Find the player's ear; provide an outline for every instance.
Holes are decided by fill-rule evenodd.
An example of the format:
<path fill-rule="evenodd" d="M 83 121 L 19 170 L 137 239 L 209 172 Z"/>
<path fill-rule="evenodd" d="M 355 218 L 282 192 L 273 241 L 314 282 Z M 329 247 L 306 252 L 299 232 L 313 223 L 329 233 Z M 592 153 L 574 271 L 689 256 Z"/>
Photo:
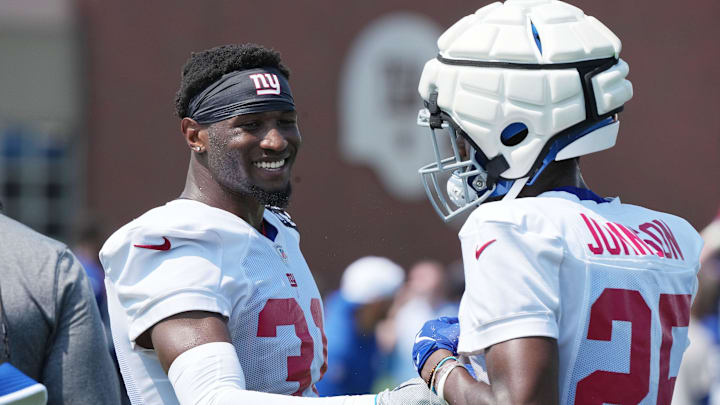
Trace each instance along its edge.
<path fill-rule="evenodd" d="M 207 135 L 206 127 L 198 123 L 191 118 L 186 117 L 181 120 L 181 130 L 188 146 L 194 151 L 200 153 L 204 152 L 207 148 Z"/>

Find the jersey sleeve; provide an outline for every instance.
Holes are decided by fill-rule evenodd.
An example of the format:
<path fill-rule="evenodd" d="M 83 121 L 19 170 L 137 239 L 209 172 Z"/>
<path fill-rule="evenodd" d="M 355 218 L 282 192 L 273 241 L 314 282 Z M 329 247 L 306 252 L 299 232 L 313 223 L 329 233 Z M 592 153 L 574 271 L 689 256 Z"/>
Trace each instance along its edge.
<path fill-rule="evenodd" d="M 101 258 L 108 277 L 116 291 L 118 299 L 127 317 L 129 339 L 133 341 L 150 327 L 169 316 L 188 311 L 203 311 L 217 313 L 228 318 L 231 310 L 230 302 L 221 292 L 223 277 L 221 262 L 222 258 L 222 244 L 216 232 L 206 230 L 164 229 L 149 229 L 145 226 L 128 230 L 123 236 L 113 241 L 112 246 L 105 246 L 101 252 Z"/>
<path fill-rule="evenodd" d="M 478 354 L 491 345 L 515 338 L 535 336 L 558 338 L 559 295 L 560 289 L 559 270 L 564 250 L 562 239 L 553 233 L 530 228 L 524 224 L 501 222 L 481 222 L 468 231 L 466 226 L 461 234 L 465 271 L 466 289 L 462 298 L 459 312 L 460 328 L 459 352 L 466 354 Z"/>

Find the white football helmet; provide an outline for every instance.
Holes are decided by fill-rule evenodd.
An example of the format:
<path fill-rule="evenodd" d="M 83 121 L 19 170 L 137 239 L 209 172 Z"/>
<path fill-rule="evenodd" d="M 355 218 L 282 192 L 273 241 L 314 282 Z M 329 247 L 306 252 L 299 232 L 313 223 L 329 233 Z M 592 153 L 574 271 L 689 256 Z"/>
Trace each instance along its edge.
<path fill-rule="evenodd" d="M 632 85 L 626 78 L 630 68 L 619 56 L 622 42 L 595 17 L 585 16 L 582 10 L 558 0 L 508 0 L 488 5 L 455 23 L 438 39 L 439 55 L 425 64 L 419 84 L 419 92 L 426 106 L 418 115 L 418 124 L 430 127 L 437 160 L 419 170 L 429 198 L 439 215 L 446 221 L 492 197 L 515 198 L 526 185 L 531 185 L 550 162 L 572 158 L 613 147 L 619 127 L 617 115 L 632 96 Z M 472 147 L 464 160 L 457 145 L 458 136 L 464 136 Z M 443 147 L 438 135 L 445 132 L 449 137 L 451 148 Z"/>

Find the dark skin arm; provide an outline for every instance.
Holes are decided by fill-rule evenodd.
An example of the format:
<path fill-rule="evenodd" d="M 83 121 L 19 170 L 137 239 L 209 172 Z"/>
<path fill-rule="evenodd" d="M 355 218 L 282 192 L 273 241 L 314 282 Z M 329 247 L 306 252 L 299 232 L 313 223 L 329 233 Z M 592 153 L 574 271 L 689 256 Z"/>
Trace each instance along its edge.
<path fill-rule="evenodd" d="M 232 343 L 225 318 L 215 313 L 194 311 L 179 314 L 169 317 L 159 322 L 136 339 L 136 343 L 145 348 L 154 349 L 165 372 L 167 373 L 173 361 L 182 353 L 192 348 L 206 343 L 221 342 Z"/>
<path fill-rule="evenodd" d="M 557 340 L 538 336 L 511 340 L 494 345 L 486 350 L 486 363 L 490 385 L 474 380 L 464 368 L 458 367 L 451 371 L 445 383 L 444 398 L 450 405 L 515 404 L 531 404 L 554 405 L 559 403 L 558 394 L 558 357 Z M 441 349 L 432 354 L 425 363 L 421 375 L 427 382 L 431 369 L 443 358 L 453 354 L 449 351 Z"/>

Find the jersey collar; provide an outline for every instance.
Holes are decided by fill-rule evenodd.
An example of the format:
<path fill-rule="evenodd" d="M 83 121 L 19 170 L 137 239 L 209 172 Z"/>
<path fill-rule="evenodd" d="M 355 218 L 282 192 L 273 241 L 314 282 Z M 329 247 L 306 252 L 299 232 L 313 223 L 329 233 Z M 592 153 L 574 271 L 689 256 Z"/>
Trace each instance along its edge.
<path fill-rule="evenodd" d="M 606 199 L 599 196 L 592 191 L 588 189 L 571 186 L 564 186 L 553 189 L 552 191 L 565 192 L 575 195 L 579 200 L 593 201 L 597 203 L 607 203 L 611 201 L 610 199 Z"/>
<path fill-rule="evenodd" d="M 261 230 L 261 232 L 265 237 L 274 242 L 278 234 L 279 233 L 277 228 L 272 224 L 264 218 L 263 219 Z"/>

